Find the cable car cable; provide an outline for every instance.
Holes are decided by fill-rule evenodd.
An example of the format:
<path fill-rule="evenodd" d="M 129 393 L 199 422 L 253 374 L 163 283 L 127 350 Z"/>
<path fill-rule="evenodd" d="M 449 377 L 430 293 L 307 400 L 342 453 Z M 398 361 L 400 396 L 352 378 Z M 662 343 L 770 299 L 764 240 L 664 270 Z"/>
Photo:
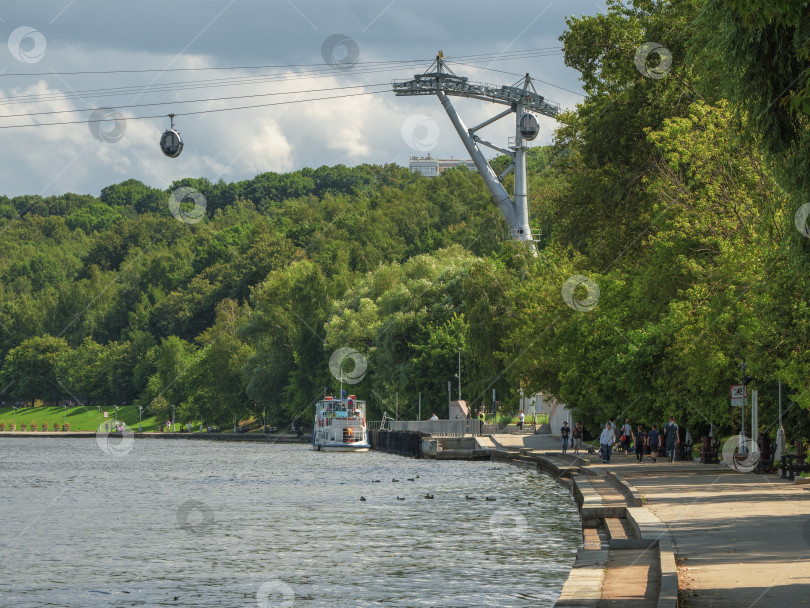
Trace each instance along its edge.
<path fill-rule="evenodd" d="M 351 74 L 336 73 L 331 69 L 328 73 L 305 73 L 292 76 L 269 75 L 242 77 L 235 77 L 224 79 L 203 80 L 174 83 L 167 83 L 160 85 L 130 85 L 123 87 L 108 89 L 94 89 L 69 92 L 55 92 L 45 95 L 27 95 L 11 97 L 0 99 L 0 105 L 11 105 L 25 103 L 36 103 L 63 100 L 93 96 L 98 97 L 141 93 L 145 94 L 158 92 L 199 88 L 209 88 L 225 86 L 237 86 L 293 80 L 322 78 L 332 76 L 342 76 Z M 393 69 L 382 69 L 362 71 L 351 71 L 355 75 L 371 74 L 380 72 L 393 71 Z M 194 84 L 199 86 L 188 86 Z"/>
<path fill-rule="evenodd" d="M 339 77 L 393 71 L 396 67 L 375 67 L 374 69 L 337 72 L 331 66 L 321 70 L 288 74 L 271 74 L 231 77 L 219 79 L 209 79 L 151 85 L 129 85 L 111 88 L 91 89 L 68 92 L 56 92 L 40 95 L 22 95 L 0 99 L 0 106 L 9 105 L 73 99 L 90 96 L 98 97 L 124 95 L 131 93 L 148 94 L 165 91 L 209 87 L 233 86 L 310 78 L 320 78 L 330 76 Z M 453 63 L 510 74 L 518 74 L 455 61 Z M 498 55 L 491 60 L 498 61 L 510 58 Z"/>
<path fill-rule="evenodd" d="M 292 100 L 226 108 L 221 108 L 184 112 L 175 112 L 174 116 L 184 116 L 240 110 L 308 102 L 379 94 L 392 92 L 392 89 L 380 91 L 374 91 L 341 95 L 320 97 L 301 100 Z M 68 125 L 104 122 L 109 118 L 102 119 L 55 122 L 12 125 L 6 125 L 0 126 L 0 129 L 9 129 L 35 127 Z M 139 120 L 161 118 L 165 118 L 167 114 L 158 114 L 160 115 L 140 116 L 127 117 L 126 120 Z"/>
<path fill-rule="evenodd" d="M 190 100 L 181 100 L 149 103 L 128 105 L 119 105 L 112 109 L 118 110 L 132 108 L 191 103 L 198 103 L 214 101 L 224 101 L 228 100 L 283 95 L 290 95 L 340 90 L 375 87 L 380 86 L 390 86 L 389 82 L 364 85 L 359 85 L 340 87 L 336 87 L 298 91 L 279 92 L 245 95 L 202 99 Z M 60 110 L 0 115 L 0 119 L 15 117 L 21 117 L 82 112 L 90 112 L 103 108 L 89 108 L 65 110 Z"/>
<path fill-rule="evenodd" d="M 334 65 L 327 63 L 317 63 L 313 64 L 274 64 L 254 66 L 218 66 L 186 68 L 182 68 L 101 70 L 33 72 L 0 73 L 0 77 L 54 76 L 79 75 L 98 75 L 150 73 L 158 72 L 163 73 L 206 71 L 262 69 L 285 69 L 299 67 L 327 67 L 334 70 Z M 460 55 L 457 59 L 488 57 L 500 57 L 509 58 L 515 54 L 530 53 L 545 51 L 559 51 L 559 47 L 539 47 L 541 48 L 472 55 Z M 425 63 L 433 59 L 420 59 L 376 61 L 362 62 L 355 62 L 352 66 L 406 63 Z M 452 56 L 447 58 L 452 61 Z"/>

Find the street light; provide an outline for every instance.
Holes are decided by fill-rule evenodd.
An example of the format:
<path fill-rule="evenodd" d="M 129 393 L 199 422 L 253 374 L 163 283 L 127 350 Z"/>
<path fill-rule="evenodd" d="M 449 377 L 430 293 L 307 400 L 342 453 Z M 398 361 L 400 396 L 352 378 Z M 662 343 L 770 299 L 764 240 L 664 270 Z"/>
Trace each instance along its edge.
<path fill-rule="evenodd" d="M 64 406 L 64 410 L 65 412 L 63 422 L 63 427 L 66 422 L 67 407 L 69 406 L 65 405 Z"/>
<path fill-rule="evenodd" d="M 457 347 L 458 353 L 458 400 L 461 401 L 461 351 L 462 351 L 461 347 Z"/>
<path fill-rule="evenodd" d="M 172 405 L 172 432 L 175 432 L 175 405 Z"/>
<path fill-rule="evenodd" d="M 745 392 L 745 396 L 742 407 L 742 424 L 740 433 L 739 448 L 740 453 L 748 453 L 747 446 L 745 440 L 745 413 L 747 397 L 747 386 L 752 379 L 751 377 L 746 375 L 746 370 L 748 366 L 743 358 L 740 364 L 741 372 L 741 384 L 743 385 Z"/>
<path fill-rule="evenodd" d="M 100 429 L 101 408 L 101 406 L 97 406 L 98 412 L 98 429 Z"/>
<path fill-rule="evenodd" d="M 139 432 L 143 431 L 142 430 L 141 420 L 142 414 L 142 410 L 143 410 L 142 406 L 138 406 L 139 416 Z"/>

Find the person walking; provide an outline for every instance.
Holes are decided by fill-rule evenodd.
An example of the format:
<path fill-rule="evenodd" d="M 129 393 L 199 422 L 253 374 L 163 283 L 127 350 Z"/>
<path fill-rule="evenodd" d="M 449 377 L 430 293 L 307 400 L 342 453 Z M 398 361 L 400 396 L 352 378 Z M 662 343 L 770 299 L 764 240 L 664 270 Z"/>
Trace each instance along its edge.
<path fill-rule="evenodd" d="M 571 437 L 570 446 L 574 449 L 574 453 L 578 453 L 578 450 L 581 444 L 582 438 L 582 427 L 580 421 L 576 421 L 571 430 Z"/>
<path fill-rule="evenodd" d="M 657 462 L 657 458 L 660 447 L 660 433 L 657 429 L 657 425 L 653 423 L 651 431 L 648 433 L 647 440 L 649 446 L 653 463 Z"/>
<path fill-rule="evenodd" d="M 608 421 L 614 433 L 614 439 L 613 443 L 615 446 L 615 444 L 619 439 L 619 426 L 615 423 L 613 418 L 611 417 Z"/>
<path fill-rule="evenodd" d="M 482 408 L 479 412 L 478 416 L 479 424 L 480 422 L 480 427 L 479 434 L 483 434 L 483 428 L 485 421 L 485 414 Z"/>
<path fill-rule="evenodd" d="M 560 430 L 560 434 L 562 442 L 562 452 L 563 454 L 567 453 L 568 444 L 570 432 L 570 429 L 567 421 L 564 421 L 562 426 Z"/>
<path fill-rule="evenodd" d="M 602 450 L 602 462 L 606 464 L 610 462 L 611 451 L 615 441 L 615 433 L 611 423 L 608 421 L 600 436 L 600 443 Z"/>
<path fill-rule="evenodd" d="M 519 428 L 522 432 L 524 428 L 525 414 L 523 410 L 521 410 L 519 414 Z"/>
<path fill-rule="evenodd" d="M 669 420 L 664 427 L 664 433 L 666 444 L 666 451 L 670 463 L 674 462 L 676 449 L 680 443 L 679 432 L 679 428 L 675 421 L 674 415 L 670 415 Z"/>
<path fill-rule="evenodd" d="M 624 438 L 622 442 L 622 446 L 624 450 L 625 456 L 629 455 L 630 450 L 630 446 L 633 436 L 633 430 L 628 417 L 625 422 L 621 430 L 621 434 Z"/>
<path fill-rule="evenodd" d="M 634 436 L 635 444 L 635 449 L 637 458 L 637 462 L 641 463 L 643 461 L 643 457 L 647 443 L 648 438 L 646 433 L 643 430 L 643 426 L 639 424 Z"/>

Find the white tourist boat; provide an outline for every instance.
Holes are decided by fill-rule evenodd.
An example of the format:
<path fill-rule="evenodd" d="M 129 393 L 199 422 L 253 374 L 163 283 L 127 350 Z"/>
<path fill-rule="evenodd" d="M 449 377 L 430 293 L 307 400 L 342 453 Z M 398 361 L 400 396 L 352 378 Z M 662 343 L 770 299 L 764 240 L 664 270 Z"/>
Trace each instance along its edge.
<path fill-rule="evenodd" d="M 341 399 L 328 396 L 317 402 L 312 440 L 313 448 L 317 450 L 360 451 L 368 451 L 371 447 L 368 441 L 366 422 L 366 401 L 357 401 L 354 395 L 350 395 L 346 398 Z"/>

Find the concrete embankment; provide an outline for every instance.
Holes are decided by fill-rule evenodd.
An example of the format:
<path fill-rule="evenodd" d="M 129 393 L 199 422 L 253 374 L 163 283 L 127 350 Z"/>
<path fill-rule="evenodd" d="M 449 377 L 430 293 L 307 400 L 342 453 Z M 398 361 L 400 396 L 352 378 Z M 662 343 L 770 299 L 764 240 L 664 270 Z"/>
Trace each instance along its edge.
<path fill-rule="evenodd" d="M 763 605 L 798 606 L 810 592 L 810 486 L 779 478 L 779 474 L 738 472 L 724 463 L 712 465 L 691 461 L 638 463 L 634 455 L 613 454 L 610 464 L 603 464 L 595 454 L 561 455 L 557 440 L 535 436 L 495 435 L 491 458 L 523 466 L 536 466 L 570 489 L 582 513 L 584 542 L 556 606 L 567 608 L 617 606 L 664 608 L 734 608 Z"/>
<path fill-rule="evenodd" d="M 269 443 L 309 443 L 311 438 L 305 435 L 300 437 L 295 435 L 283 434 L 235 433 L 208 433 L 202 432 L 178 433 L 131 432 L 131 435 L 136 438 L 147 439 L 173 439 L 258 442 Z M 90 438 L 96 437 L 97 433 L 92 431 L 46 432 L 22 432 L 18 431 L 10 432 L 0 432 L 0 438 Z M 123 433 L 101 433 L 113 437 L 123 437 Z"/>
<path fill-rule="evenodd" d="M 535 468 L 545 473 L 570 490 L 580 511 L 583 529 L 583 543 L 555 606 L 561 608 L 597 608 L 610 605 L 615 601 L 641 608 L 677 608 L 678 580 L 672 541 L 665 526 L 643 507 L 641 494 L 616 472 L 592 466 L 587 456 L 562 455 L 555 450 L 557 441 L 548 437 L 534 439 L 536 449 L 523 447 L 523 435 L 500 436 L 477 438 L 438 438 L 438 459 L 447 451 L 449 457 L 482 458 Z"/>

